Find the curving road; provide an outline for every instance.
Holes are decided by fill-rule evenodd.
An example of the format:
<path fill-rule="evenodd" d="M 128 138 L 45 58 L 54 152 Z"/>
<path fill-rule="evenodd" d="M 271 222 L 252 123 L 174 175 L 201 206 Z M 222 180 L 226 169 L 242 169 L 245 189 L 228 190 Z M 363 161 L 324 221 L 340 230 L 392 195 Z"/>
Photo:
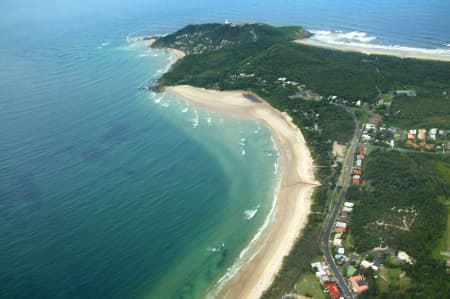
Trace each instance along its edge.
<path fill-rule="evenodd" d="M 335 221 L 344 202 L 348 189 L 350 185 L 352 169 L 354 159 L 357 146 L 362 133 L 361 123 L 359 121 L 351 108 L 344 108 L 352 114 L 356 129 L 349 149 L 346 161 L 341 173 L 343 185 L 339 195 L 338 202 L 327 224 L 322 241 L 324 255 L 330 269 L 335 277 L 340 288 L 347 299 L 353 299 L 353 296 L 342 275 L 338 269 L 330 252 L 329 242 L 334 226 Z"/>

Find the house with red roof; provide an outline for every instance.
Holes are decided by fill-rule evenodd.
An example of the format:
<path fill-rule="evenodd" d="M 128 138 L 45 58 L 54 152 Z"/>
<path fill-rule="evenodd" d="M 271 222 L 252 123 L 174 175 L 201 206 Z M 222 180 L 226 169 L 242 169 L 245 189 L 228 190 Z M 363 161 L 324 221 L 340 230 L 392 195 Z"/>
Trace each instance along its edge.
<path fill-rule="evenodd" d="M 358 275 L 350 277 L 350 281 L 352 284 L 352 288 L 354 292 L 359 294 L 367 290 L 368 290 L 368 286 L 361 275 Z"/>
<path fill-rule="evenodd" d="M 363 155 L 365 154 L 366 148 L 364 147 L 359 147 L 358 150 L 358 154 Z"/>
<path fill-rule="evenodd" d="M 336 284 L 327 284 L 326 287 L 328 289 L 330 296 L 331 299 L 338 299 L 341 294 Z"/>

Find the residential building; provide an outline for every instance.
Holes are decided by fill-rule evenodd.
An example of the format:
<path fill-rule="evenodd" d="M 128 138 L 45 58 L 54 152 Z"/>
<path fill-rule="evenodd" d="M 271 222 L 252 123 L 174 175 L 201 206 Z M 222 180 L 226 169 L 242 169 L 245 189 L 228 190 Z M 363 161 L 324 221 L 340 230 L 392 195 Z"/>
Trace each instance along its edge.
<path fill-rule="evenodd" d="M 431 130 L 430 128 L 429 135 L 430 139 L 434 140 L 438 139 L 437 138 L 438 129 L 436 128 L 432 128 Z"/>
<path fill-rule="evenodd" d="M 341 294 L 336 284 L 327 284 L 326 287 L 328 289 L 330 296 L 331 299 L 335 299 L 339 298 Z"/>
<path fill-rule="evenodd" d="M 425 140 L 426 136 L 426 131 L 427 133 L 426 129 L 419 129 L 418 132 L 417 138 L 420 140 Z"/>
<path fill-rule="evenodd" d="M 350 280 L 352 284 L 352 288 L 355 293 L 361 293 L 367 290 L 368 290 L 368 286 L 366 282 L 364 281 L 362 276 L 361 275 L 358 275 L 350 277 Z"/>

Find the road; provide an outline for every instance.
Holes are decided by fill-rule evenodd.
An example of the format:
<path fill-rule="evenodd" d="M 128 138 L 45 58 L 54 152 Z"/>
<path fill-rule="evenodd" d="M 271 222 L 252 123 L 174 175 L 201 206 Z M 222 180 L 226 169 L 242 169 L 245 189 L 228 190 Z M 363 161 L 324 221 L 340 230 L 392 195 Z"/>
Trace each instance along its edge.
<path fill-rule="evenodd" d="M 352 114 L 356 129 L 348 152 L 345 164 L 342 170 L 342 187 L 339 196 L 338 202 L 330 217 L 325 230 L 322 243 L 324 255 L 330 269 L 336 278 L 338 284 L 346 299 L 352 299 L 353 296 L 344 279 L 341 273 L 338 269 L 330 252 L 329 242 L 334 226 L 335 221 L 344 202 L 348 189 L 350 185 L 353 162 L 357 146 L 358 146 L 362 131 L 360 122 L 355 115 L 352 109 L 346 107 L 346 110 Z"/>

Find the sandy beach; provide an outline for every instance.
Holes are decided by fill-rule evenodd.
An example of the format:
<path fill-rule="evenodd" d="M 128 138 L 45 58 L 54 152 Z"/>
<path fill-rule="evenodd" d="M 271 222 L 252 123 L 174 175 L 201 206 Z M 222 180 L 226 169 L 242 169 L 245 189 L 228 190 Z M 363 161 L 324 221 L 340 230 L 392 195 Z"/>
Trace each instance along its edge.
<path fill-rule="evenodd" d="M 354 45 L 338 44 L 331 44 L 319 41 L 309 38 L 305 39 L 299 39 L 294 42 L 311 46 L 312 46 L 336 50 L 354 52 L 362 53 L 370 55 L 381 55 L 394 56 L 402 58 L 412 58 L 426 60 L 446 61 L 450 61 L 450 54 L 445 54 L 439 55 L 423 51 L 420 49 L 409 48 L 403 47 L 389 47 L 375 45 L 365 44 L 361 46 Z"/>
<path fill-rule="evenodd" d="M 166 49 L 169 51 L 172 56 L 174 60 L 174 62 L 175 62 L 180 59 L 184 57 L 185 55 L 185 53 L 184 52 L 177 49 L 169 48 Z"/>
<path fill-rule="evenodd" d="M 271 212 L 255 238 L 250 243 L 226 274 L 209 293 L 207 297 L 212 298 L 259 298 L 270 285 L 282 264 L 283 257 L 287 255 L 307 221 L 307 217 L 310 211 L 312 191 L 317 184 L 314 178 L 313 163 L 310 152 L 300 131 L 293 123 L 288 115 L 277 110 L 264 101 L 252 101 L 245 97 L 242 91 L 220 91 L 208 90 L 185 85 L 179 86 L 166 87 L 166 91 L 178 95 L 195 104 L 217 112 L 231 114 L 261 122 L 270 130 L 280 155 L 279 178 L 279 191 Z"/>

